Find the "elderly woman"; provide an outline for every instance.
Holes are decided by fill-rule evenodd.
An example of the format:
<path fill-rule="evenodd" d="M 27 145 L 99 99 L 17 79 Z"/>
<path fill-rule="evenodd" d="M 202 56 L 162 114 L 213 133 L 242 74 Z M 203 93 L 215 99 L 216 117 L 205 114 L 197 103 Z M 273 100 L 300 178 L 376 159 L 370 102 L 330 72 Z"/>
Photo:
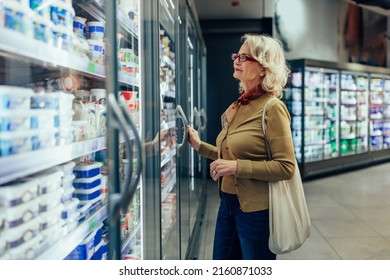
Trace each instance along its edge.
<path fill-rule="evenodd" d="M 290 115 L 285 105 L 280 99 L 290 71 L 287 65 L 282 47 L 279 41 L 267 36 L 248 34 L 242 37 L 242 45 L 238 53 L 232 54 L 233 65 L 234 69 L 233 77 L 239 80 L 241 91 L 237 101 L 233 102 L 221 117 L 222 129 L 216 140 L 216 146 L 201 141 L 197 132 L 189 126 L 189 144 L 201 155 L 214 160 L 210 165 L 210 175 L 218 184 L 220 192 L 220 203 L 216 225 L 213 253 L 213 259 L 276 259 L 276 255 L 270 251 L 268 246 L 269 232 L 269 196 L 268 181 L 289 179 L 293 176 L 295 169 L 295 157 L 290 127 Z M 267 127 L 266 138 L 262 131 L 262 114 L 265 104 L 272 98 L 267 106 L 265 118 Z M 268 141 L 270 150 L 273 158 L 269 160 L 265 141 Z"/>

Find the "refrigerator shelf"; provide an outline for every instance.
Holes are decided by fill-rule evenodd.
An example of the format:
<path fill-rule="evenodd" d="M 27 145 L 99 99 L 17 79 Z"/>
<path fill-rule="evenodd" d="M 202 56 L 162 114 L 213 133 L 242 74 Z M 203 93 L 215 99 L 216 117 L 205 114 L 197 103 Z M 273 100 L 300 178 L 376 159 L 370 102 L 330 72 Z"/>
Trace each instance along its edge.
<path fill-rule="evenodd" d="M 133 230 L 129 236 L 123 241 L 122 246 L 121 252 L 122 256 L 129 254 L 130 251 L 134 245 L 134 243 L 136 240 L 137 235 L 141 230 L 141 224 L 139 221 L 135 226 Z"/>
<path fill-rule="evenodd" d="M 72 231 L 70 233 L 63 237 L 56 243 L 43 253 L 36 257 L 36 259 L 45 260 L 59 260 L 63 259 L 71 253 L 90 233 L 97 229 L 100 224 L 107 218 L 107 206 L 102 206 L 99 210 L 86 220 L 80 224 Z"/>
<path fill-rule="evenodd" d="M 64 50 L 58 48 L 37 40 L 31 39 L 24 35 L 11 30 L 2 28 L 0 31 L 0 50 L 20 58 L 26 58 L 32 62 L 40 64 L 44 66 L 47 64 L 62 67 L 80 72 L 96 78 L 105 78 L 105 68 L 103 64 L 95 63 Z M 119 82 L 129 85 L 139 87 L 139 79 L 119 72 Z"/>
<path fill-rule="evenodd" d="M 168 195 L 172 190 L 176 184 L 176 177 L 172 177 L 172 178 L 166 185 L 162 190 L 161 197 L 161 201 L 164 201 L 167 197 Z"/>
<path fill-rule="evenodd" d="M 33 151 L 0 158 L 0 185 L 5 183 L 21 177 L 30 175 L 43 170 L 89 154 L 106 148 L 106 137 L 95 138 L 87 140 L 40 150 Z"/>

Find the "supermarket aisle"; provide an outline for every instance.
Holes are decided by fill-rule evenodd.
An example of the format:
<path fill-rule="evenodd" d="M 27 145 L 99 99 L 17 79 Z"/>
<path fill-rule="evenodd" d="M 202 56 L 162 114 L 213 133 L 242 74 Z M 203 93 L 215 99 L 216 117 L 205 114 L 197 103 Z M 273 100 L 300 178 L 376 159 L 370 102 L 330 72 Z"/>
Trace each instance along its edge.
<path fill-rule="evenodd" d="M 303 246 L 294 252 L 279 256 L 280 260 L 306 259 L 317 260 L 337 260 L 341 259 L 356 260 L 390 260 L 390 162 L 342 174 L 309 181 L 304 183 L 307 200 L 312 220 L 312 234 Z M 205 216 L 199 259 L 211 259 L 215 219 L 218 207 L 218 197 L 217 188 L 215 182 L 210 182 L 208 189 L 207 212 Z"/>

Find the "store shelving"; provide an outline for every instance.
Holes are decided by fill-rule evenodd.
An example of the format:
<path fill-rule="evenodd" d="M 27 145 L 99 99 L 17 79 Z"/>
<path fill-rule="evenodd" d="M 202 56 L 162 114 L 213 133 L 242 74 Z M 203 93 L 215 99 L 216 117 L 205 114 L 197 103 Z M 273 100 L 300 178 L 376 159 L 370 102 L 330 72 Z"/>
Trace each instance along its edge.
<path fill-rule="evenodd" d="M 338 172 L 356 167 L 363 166 L 390 159 L 389 144 L 383 144 L 389 142 L 389 119 L 388 108 L 390 71 L 385 68 L 373 67 L 355 64 L 343 64 L 305 59 L 291 60 L 292 70 L 291 76 L 286 87 L 283 99 L 290 112 L 292 133 L 296 156 L 303 177 L 307 178 L 333 172 Z"/>
<path fill-rule="evenodd" d="M 38 172 L 43 170 L 92 153 L 102 150 L 106 148 L 106 137 L 100 137 L 96 138 L 60 146 L 52 147 L 52 148 L 33 151 L 0 158 L 0 166 L 2 167 L 0 170 L 0 184 L 3 184 L 12 180 Z"/>
<path fill-rule="evenodd" d="M 103 206 L 81 223 L 73 230 L 67 233 L 62 236 L 60 236 L 60 240 L 53 244 L 47 249 L 36 257 L 36 259 L 46 260 L 65 259 L 69 254 L 75 248 L 92 232 L 97 229 L 97 226 L 103 222 L 107 217 L 107 206 Z"/>

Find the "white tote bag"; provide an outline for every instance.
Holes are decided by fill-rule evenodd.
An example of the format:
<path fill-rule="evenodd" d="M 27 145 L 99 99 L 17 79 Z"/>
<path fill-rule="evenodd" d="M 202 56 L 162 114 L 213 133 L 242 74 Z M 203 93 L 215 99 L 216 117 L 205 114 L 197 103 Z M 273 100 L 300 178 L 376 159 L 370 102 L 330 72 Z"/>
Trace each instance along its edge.
<path fill-rule="evenodd" d="M 290 252 L 299 248 L 310 235 L 310 229 L 311 223 L 299 169 L 295 159 L 295 164 L 296 166 L 294 175 L 290 180 L 274 181 L 269 181 L 269 226 L 270 232 L 269 243 L 269 247 L 272 252 L 276 254 L 282 254 Z M 264 107 L 262 120 L 263 132 L 266 136 L 266 131 L 265 114 L 268 101 Z M 270 160 L 272 157 L 268 142 L 266 141 L 267 150 Z"/>

